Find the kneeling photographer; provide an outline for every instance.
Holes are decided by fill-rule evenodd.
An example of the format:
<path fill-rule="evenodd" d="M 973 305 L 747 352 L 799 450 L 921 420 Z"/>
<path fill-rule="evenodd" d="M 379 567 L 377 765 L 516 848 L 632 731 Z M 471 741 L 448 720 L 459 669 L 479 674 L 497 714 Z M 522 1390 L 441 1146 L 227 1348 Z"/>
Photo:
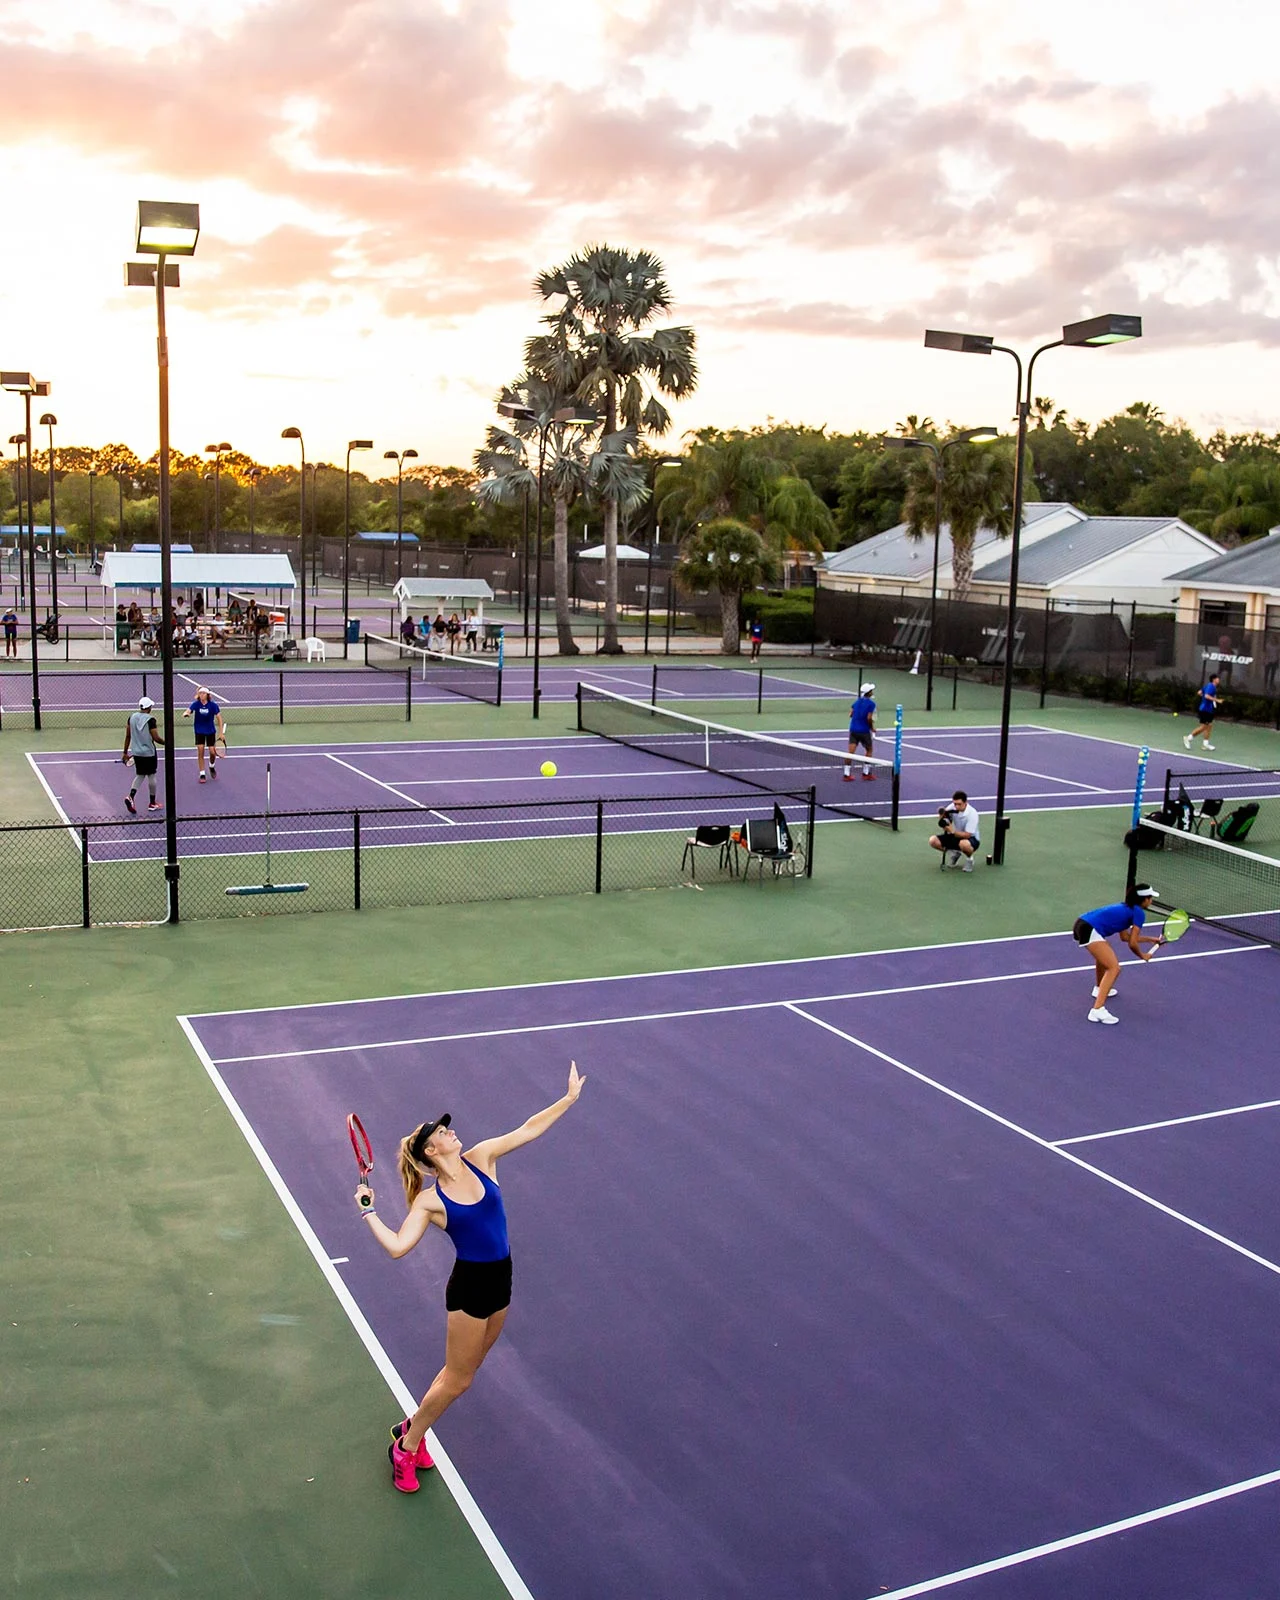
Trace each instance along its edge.
<path fill-rule="evenodd" d="M 977 810 L 970 805 L 966 791 L 958 790 L 953 794 L 951 805 L 942 807 L 938 812 L 939 832 L 929 839 L 931 848 L 943 853 L 942 868 L 959 866 L 965 872 L 973 871 L 973 859 L 980 846 L 980 825 Z"/>

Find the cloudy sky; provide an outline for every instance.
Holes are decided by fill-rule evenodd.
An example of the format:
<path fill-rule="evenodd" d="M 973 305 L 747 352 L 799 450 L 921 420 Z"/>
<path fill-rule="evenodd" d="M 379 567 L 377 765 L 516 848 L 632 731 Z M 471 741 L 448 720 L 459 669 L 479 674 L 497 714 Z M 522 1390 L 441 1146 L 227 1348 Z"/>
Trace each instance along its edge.
<path fill-rule="evenodd" d="M 1268 8 L 1238 0 L 1074 0 L 1066 8 L 1007 4 L 1007 0 L 870 0 L 777 4 L 727 0 L 48 0 L 0 0 L 4 223 L 0 278 L 0 363 L 50 378 L 64 443 L 123 439 L 145 456 L 156 447 L 153 299 L 121 287 L 138 197 L 199 201 L 203 239 L 171 303 L 174 446 L 191 452 L 222 438 L 264 460 L 293 460 L 280 428 L 302 426 L 310 455 L 337 460 L 355 435 L 441 463 L 466 463 L 540 313 L 530 279 L 591 240 L 649 248 L 664 260 L 677 321 L 696 327 L 702 380 L 674 426 L 749 426 L 771 417 L 847 430 L 924 414 L 966 425 L 1006 422 L 1014 408 L 1012 363 L 922 350 L 924 326 L 967 328 L 1030 349 L 1076 318 L 1109 309 L 1143 314 L 1144 342 L 1106 351 L 1053 351 L 1037 367 L 1036 392 L 1093 421 L 1140 397 L 1200 427 L 1275 429 L 1280 353 L 1280 111 L 1270 82 L 1280 27 Z"/>

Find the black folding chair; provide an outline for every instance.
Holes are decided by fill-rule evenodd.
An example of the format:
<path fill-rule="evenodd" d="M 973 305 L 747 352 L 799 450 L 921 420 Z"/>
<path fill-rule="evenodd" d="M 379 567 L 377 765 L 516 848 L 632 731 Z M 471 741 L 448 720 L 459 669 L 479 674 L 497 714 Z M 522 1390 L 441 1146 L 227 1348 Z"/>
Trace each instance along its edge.
<path fill-rule="evenodd" d="M 1194 832 L 1200 833 L 1203 825 L 1207 823 L 1210 836 L 1216 836 L 1218 829 L 1218 821 L 1225 802 L 1223 798 L 1211 797 L 1203 800 L 1193 819 Z"/>
<path fill-rule="evenodd" d="M 718 868 L 723 872 L 726 868 L 736 876 L 737 862 L 731 828 L 727 825 L 699 825 L 685 841 L 681 871 L 688 870 L 692 879 L 696 881 L 696 860 L 699 850 L 719 850 Z"/>

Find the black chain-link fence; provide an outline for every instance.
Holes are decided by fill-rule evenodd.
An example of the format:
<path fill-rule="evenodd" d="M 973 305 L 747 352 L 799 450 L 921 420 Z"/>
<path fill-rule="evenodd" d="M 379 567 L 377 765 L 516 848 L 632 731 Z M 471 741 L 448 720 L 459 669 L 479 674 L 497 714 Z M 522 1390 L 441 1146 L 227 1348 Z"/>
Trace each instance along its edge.
<path fill-rule="evenodd" d="M 647 795 L 449 808 L 447 815 L 408 807 L 264 813 L 199 816 L 178 821 L 178 910 L 182 920 L 487 901 L 629 889 L 741 887 L 744 876 L 812 875 L 815 794 L 720 791 L 679 797 Z M 0 828 L 5 868 L 0 875 L 0 931 L 159 923 L 168 919 L 164 818 L 136 818 L 12 824 Z M 749 855 L 745 824 L 772 819 L 774 804 L 782 807 L 795 851 L 791 859 Z M 698 828 L 718 827 L 730 836 L 710 847 L 691 844 Z"/>
<path fill-rule="evenodd" d="M 1217 623 L 1183 623 L 1172 614 L 1141 611 L 1137 606 L 1106 603 L 1059 605 L 1046 601 L 1017 607 L 1013 648 L 1014 682 L 1039 692 L 1042 704 L 1050 693 L 1181 710 L 1212 673 L 1219 673 L 1227 716 L 1280 726 L 1280 632 L 1237 629 Z M 821 588 L 815 595 L 815 629 L 834 646 L 907 665 L 929 648 L 929 598 Z M 992 682 L 1003 677 L 1008 622 L 1005 604 L 938 597 L 934 670 Z"/>

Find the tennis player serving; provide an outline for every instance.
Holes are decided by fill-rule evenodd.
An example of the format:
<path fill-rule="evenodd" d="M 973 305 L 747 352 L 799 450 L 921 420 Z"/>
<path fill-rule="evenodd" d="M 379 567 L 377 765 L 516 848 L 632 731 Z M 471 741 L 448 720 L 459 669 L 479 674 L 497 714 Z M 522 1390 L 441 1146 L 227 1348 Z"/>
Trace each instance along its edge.
<path fill-rule="evenodd" d="M 1074 922 L 1072 933 L 1077 943 L 1086 947 L 1095 964 L 1095 984 L 1093 990 L 1093 1006 L 1087 1015 L 1090 1023 L 1115 1024 L 1121 1019 L 1107 1009 L 1106 1001 L 1114 992 L 1114 985 L 1119 973 L 1119 959 L 1110 942 L 1111 937 L 1118 934 L 1140 960 L 1149 961 L 1153 952 L 1143 952 L 1142 945 L 1157 946 L 1165 941 L 1159 936 L 1141 934 L 1147 912 L 1158 893 L 1151 885 L 1137 885 L 1132 892 L 1132 900 L 1101 907 L 1085 913 Z"/>
<path fill-rule="evenodd" d="M 577 1101 L 585 1080 L 571 1061 L 566 1095 L 508 1134 L 482 1141 L 465 1151 L 448 1114 L 421 1124 L 400 1143 L 399 1166 L 409 1211 L 398 1231 L 393 1231 L 376 1215 L 374 1191 L 362 1182 L 354 1195 L 369 1228 L 389 1255 L 399 1259 L 415 1247 L 433 1224 L 448 1234 L 458 1255 L 445 1292 L 447 1321 L 445 1361 L 413 1416 L 393 1425 L 389 1454 L 395 1488 L 408 1494 L 420 1488 L 416 1470 L 433 1466 L 423 1438 L 442 1414 L 466 1390 L 501 1333 L 511 1298 L 512 1267 L 504 1205 L 495 1174 L 497 1159 L 543 1135 Z"/>

